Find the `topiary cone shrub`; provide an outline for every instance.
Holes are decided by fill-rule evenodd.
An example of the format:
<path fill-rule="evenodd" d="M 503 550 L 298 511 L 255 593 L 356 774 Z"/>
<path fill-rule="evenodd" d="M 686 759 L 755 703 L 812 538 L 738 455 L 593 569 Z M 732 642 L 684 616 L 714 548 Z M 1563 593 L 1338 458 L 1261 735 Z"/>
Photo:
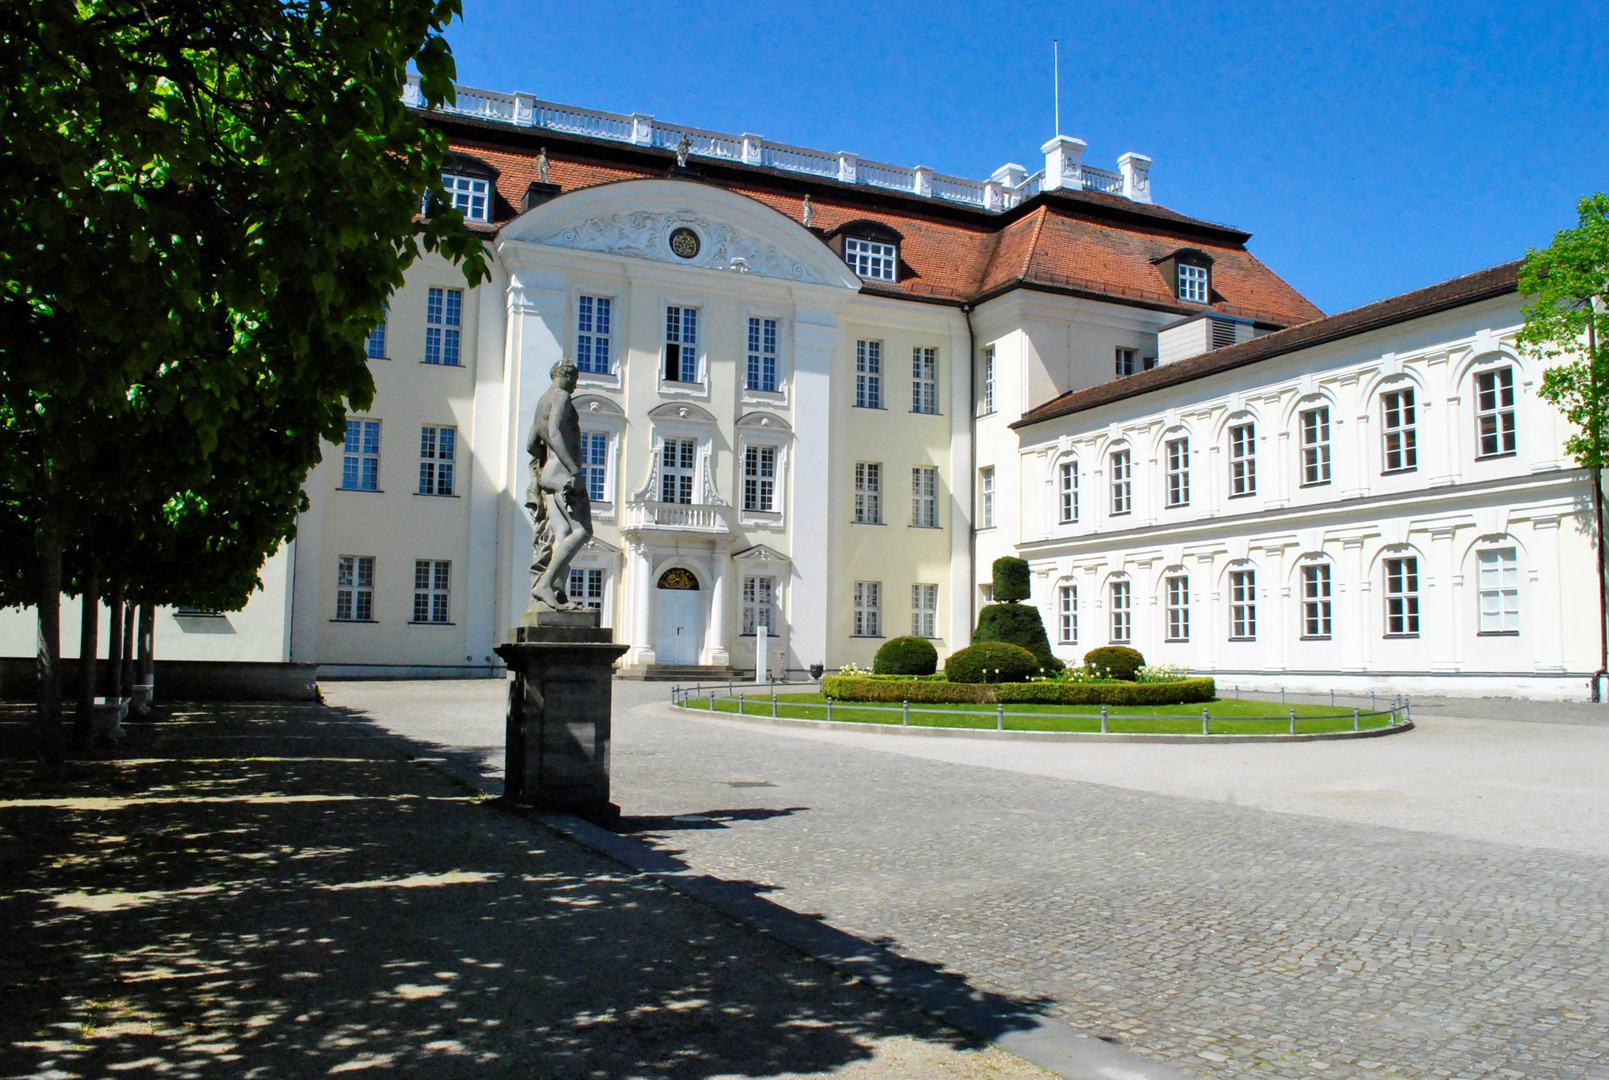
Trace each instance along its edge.
<path fill-rule="evenodd" d="M 1032 652 L 1019 646 L 1003 642 L 987 642 L 973 645 L 955 652 L 946 660 L 945 669 L 947 680 L 952 683 L 1021 683 L 1039 672 L 1041 664 Z"/>
<path fill-rule="evenodd" d="M 1007 556 L 996 559 L 992 564 L 993 600 L 997 603 L 1006 603 L 1028 599 L 1031 591 L 1029 565 L 1025 559 Z"/>
<path fill-rule="evenodd" d="M 1064 666 L 1063 662 L 1054 656 L 1037 607 L 1012 603 L 988 605 L 979 612 L 978 623 L 973 635 L 973 643 L 1003 642 L 1019 646 L 1033 653 L 1039 665 L 1048 671 L 1060 671 Z"/>
<path fill-rule="evenodd" d="M 1105 672 L 1110 678 L 1131 682 L 1135 681 L 1137 670 L 1146 663 L 1141 653 L 1134 649 L 1123 646 L 1108 646 L 1089 650 L 1083 658 L 1084 667 L 1093 673 Z"/>
<path fill-rule="evenodd" d="M 873 673 L 881 675 L 930 675 L 936 672 L 938 659 L 936 648 L 926 639 L 914 636 L 902 636 L 890 640 L 880 647 L 874 658 Z"/>

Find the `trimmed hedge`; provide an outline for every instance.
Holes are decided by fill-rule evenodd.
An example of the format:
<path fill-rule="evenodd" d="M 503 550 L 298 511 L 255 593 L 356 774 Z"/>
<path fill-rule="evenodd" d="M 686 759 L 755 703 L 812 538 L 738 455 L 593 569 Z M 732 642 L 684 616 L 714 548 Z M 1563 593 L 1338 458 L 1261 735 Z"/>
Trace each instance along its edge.
<path fill-rule="evenodd" d="M 1039 659 L 1030 651 L 1020 646 L 1003 642 L 989 642 L 968 646 L 952 654 L 946 661 L 945 670 L 950 683 L 1001 683 L 1024 682 L 1031 676 L 1038 674 L 1041 666 Z"/>
<path fill-rule="evenodd" d="M 992 567 L 992 581 L 993 599 L 997 602 L 1009 602 L 1029 599 L 1031 591 L 1031 581 L 1028 561 L 1017 557 L 1005 556 L 994 560 Z"/>
<path fill-rule="evenodd" d="M 1143 655 L 1134 649 L 1123 646 L 1107 646 L 1090 650 L 1083 656 L 1083 663 L 1088 670 L 1099 668 L 1104 669 L 1112 678 L 1130 682 L 1135 680 L 1137 669 L 1145 664 Z"/>
<path fill-rule="evenodd" d="M 836 702 L 913 703 L 996 703 L 1088 705 L 1155 705 L 1208 703 L 1215 699 L 1215 681 L 1210 677 L 1142 684 L 1117 682 L 1095 683 L 1040 682 L 1009 684 L 962 684 L 910 679 L 876 679 L 847 676 L 829 676 L 822 681 L 822 692 Z"/>
<path fill-rule="evenodd" d="M 938 654 L 932 643 L 926 639 L 913 636 L 901 636 L 887 641 L 878 650 L 874 659 L 874 673 L 882 675 L 931 675 L 937 670 Z"/>
<path fill-rule="evenodd" d="M 1011 603 L 985 605 L 979 613 L 977 626 L 972 639 L 973 645 L 988 642 L 1003 642 L 1019 646 L 1034 654 L 1039 665 L 1048 672 L 1063 670 L 1064 664 L 1052 652 L 1039 610 L 1036 606 Z"/>

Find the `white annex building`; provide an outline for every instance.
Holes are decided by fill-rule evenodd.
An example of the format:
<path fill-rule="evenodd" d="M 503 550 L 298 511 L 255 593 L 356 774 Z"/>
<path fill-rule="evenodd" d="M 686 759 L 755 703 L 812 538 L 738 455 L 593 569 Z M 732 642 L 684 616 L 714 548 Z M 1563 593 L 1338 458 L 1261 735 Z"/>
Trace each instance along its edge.
<path fill-rule="evenodd" d="M 1112 172 L 1082 162 L 1083 142 L 1061 135 L 1045 144 L 1043 170 L 1007 164 L 983 181 L 510 95 L 460 89 L 456 108 L 431 114 L 454 148 L 446 184 L 487 242 L 493 278 L 471 289 L 454 266 L 432 257 L 415 264 L 369 344 L 377 396 L 307 480 L 311 506 L 243 612 L 161 612 L 156 645 L 160 658 L 316 664 L 325 676 L 499 675 L 494 651 L 528 605 L 531 518 L 525 508 L 528 424 L 555 360 L 573 358 L 596 535 L 571 572 L 570 594 L 596 607 L 628 651 L 623 675 L 675 677 L 753 671 L 762 628 L 775 673 L 869 662 L 882 640 L 910 632 L 933 639 L 941 657 L 966 644 L 996 556 L 1027 557 L 1052 641 L 1068 660 L 1110 641 L 1244 685 L 1380 686 L 1553 697 L 1584 697 L 1601 648 L 1590 477 L 1562 458 L 1563 422 L 1534 395 L 1541 372 L 1512 348 L 1520 306 L 1512 264 L 1328 318 L 1248 252 L 1249 234 L 1168 211 L 1152 201 L 1149 158 L 1125 153 Z M 0 612 L 5 655 L 32 652 L 32 612 Z"/>

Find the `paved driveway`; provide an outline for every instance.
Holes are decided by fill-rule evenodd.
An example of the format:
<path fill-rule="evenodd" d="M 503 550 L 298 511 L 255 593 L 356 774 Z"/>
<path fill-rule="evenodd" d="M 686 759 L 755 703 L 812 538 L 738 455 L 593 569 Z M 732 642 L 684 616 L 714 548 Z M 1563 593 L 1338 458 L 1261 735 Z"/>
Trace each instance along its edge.
<path fill-rule="evenodd" d="M 662 697 L 663 688 L 617 684 L 615 795 L 641 833 L 707 873 L 777 886 L 771 898 L 913 957 L 947 965 L 982 987 L 1046 1001 L 1069 1023 L 1207 1076 L 1609 1076 L 1609 967 L 1603 933 L 1609 866 L 1609 725 L 1427 717 L 1412 734 L 1353 743 L 1235 746 L 1070 745 L 788 730 L 693 719 L 633 703 Z M 326 686 L 331 702 L 364 709 L 401 733 L 471 750 L 500 765 L 500 684 Z"/>

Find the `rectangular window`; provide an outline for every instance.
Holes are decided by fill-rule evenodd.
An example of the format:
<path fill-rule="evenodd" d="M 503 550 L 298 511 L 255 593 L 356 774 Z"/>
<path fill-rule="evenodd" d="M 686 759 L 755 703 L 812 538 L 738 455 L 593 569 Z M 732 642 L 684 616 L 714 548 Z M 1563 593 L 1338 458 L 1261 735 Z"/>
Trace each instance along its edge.
<path fill-rule="evenodd" d="M 1059 641 L 1064 644 L 1076 644 L 1078 627 L 1077 602 L 1077 586 L 1063 586 L 1058 589 Z"/>
<path fill-rule="evenodd" d="M 1189 452 L 1188 437 L 1168 441 L 1165 445 L 1166 473 L 1166 497 L 1168 507 L 1174 507 L 1188 505 L 1190 497 L 1189 462 Z"/>
<path fill-rule="evenodd" d="M 1484 634 L 1511 634 L 1519 632 L 1518 573 L 1517 553 L 1515 548 L 1480 550 L 1477 556 L 1480 610 L 1480 632 Z"/>
<path fill-rule="evenodd" d="M 775 512 L 776 447 L 750 445 L 745 448 L 744 463 L 744 499 L 743 508 L 748 511 L 765 512 Z"/>
<path fill-rule="evenodd" d="M 912 608 L 911 632 L 914 637 L 935 638 L 938 600 L 938 584 L 913 584 L 911 592 Z"/>
<path fill-rule="evenodd" d="M 915 467 L 912 471 L 912 512 L 911 523 L 913 527 L 938 528 L 937 496 L 938 470 L 934 467 Z"/>
<path fill-rule="evenodd" d="M 1332 633 L 1331 566 L 1326 563 L 1314 563 L 1301 566 L 1302 592 L 1302 637 L 1328 640 Z"/>
<path fill-rule="evenodd" d="M 1385 579 L 1385 631 L 1387 636 L 1417 637 L 1419 633 L 1419 606 L 1417 557 L 1384 559 Z"/>
<path fill-rule="evenodd" d="M 667 305 L 664 370 L 664 379 L 668 381 L 690 383 L 698 383 L 698 308 Z"/>
<path fill-rule="evenodd" d="M 413 612 L 413 623 L 448 624 L 450 613 L 450 589 L 451 563 L 444 560 L 416 560 Z"/>
<path fill-rule="evenodd" d="M 576 363 L 582 373 L 609 374 L 611 370 L 612 298 L 581 295 L 578 299 L 577 344 Z"/>
<path fill-rule="evenodd" d="M 1256 491 L 1255 446 L 1255 425 L 1250 423 L 1230 427 L 1230 497 L 1253 495 Z"/>
<path fill-rule="evenodd" d="M 912 411 L 917 413 L 938 414 L 938 350 L 934 348 L 915 347 L 913 351 L 913 374 Z"/>
<path fill-rule="evenodd" d="M 1170 576 L 1165 579 L 1166 609 L 1166 640 L 1177 642 L 1189 641 L 1189 614 L 1188 577 L 1184 575 Z"/>
<path fill-rule="evenodd" d="M 1381 394 L 1382 410 L 1383 472 L 1413 471 L 1417 465 L 1416 430 L 1416 413 L 1413 389 L 1406 389 Z"/>
<path fill-rule="evenodd" d="M 588 609 L 599 611 L 603 609 L 604 585 L 604 570 L 595 568 L 572 568 L 569 573 L 569 582 L 567 590 L 568 599 L 573 603 L 579 603 Z"/>
<path fill-rule="evenodd" d="M 697 453 L 697 442 L 693 439 L 682 439 L 668 438 L 664 440 L 661 459 L 661 474 L 660 501 L 667 503 L 692 504 L 693 500 Z"/>
<path fill-rule="evenodd" d="M 984 467 L 979 470 L 979 483 L 978 494 L 979 502 L 978 515 L 980 528 L 993 528 L 995 523 L 995 508 L 994 504 L 995 490 L 995 471 L 993 467 Z"/>
<path fill-rule="evenodd" d="M 451 206 L 462 212 L 467 220 L 481 222 L 489 221 L 490 184 L 488 180 L 448 174 L 443 174 L 443 184 Z"/>
<path fill-rule="evenodd" d="M 463 290 L 431 287 L 428 291 L 424 363 L 433 365 L 460 366 L 460 342 Z"/>
<path fill-rule="evenodd" d="M 1180 263 L 1177 268 L 1178 295 L 1180 300 L 1205 304 L 1209 302 L 1209 285 L 1208 270 L 1204 267 Z"/>
<path fill-rule="evenodd" d="M 881 582 L 854 582 L 854 613 L 853 636 L 868 637 L 881 637 L 880 624 L 880 594 Z"/>
<path fill-rule="evenodd" d="M 995 348 L 991 346 L 984 349 L 984 366 L 982 382 L 982 392 L 981 411 L 982 415 L 992 414 L 995 410 Z"/>
<path fill-rule="evenodd" d="M 1299 417 L 1302 472 L 1302 486 L 1326 484 L 1330 482 L 1330 425 L 1328 407 L 1321 407 L 1301 412 Z"/>
<path fill-rule="evenodd" d="M 596 502 L 608 501 L 607 492 L 608 437 L 605 433 L 581 432 L 581 459 L 589 500 Z"/>
<path fill-rule="evenodd" d="M 418 494 L 450 496 L 454 494 L 454 472 L 456 431 L 454 427 L 422 426 L 421 431 L 421 441 Z"/>
<path fill-rule="evenodd" d="M 1061 523 L 1077 523 L 1079 515 L 1079 487 L 1078 466 L 1076 461 L 1066 461 L 1059 466 L 1059 519 Z"/>
<path fill-rule="evenodd" d="M 386 323 L 382 321 L 372 328 L 367 337 L 366 344 L 366 356 L 371 359 L 387 359 L 386 346 Z"/>
<path fill-rule="evenodd" d="M 778 320 L 769 318 L 748 318 L 746 374 L 746 389 L 774 393 L 778 388 Z"/>
<path fill-rule="evenodd" d="M 881 463 L 858 462 L 855 466 L 855 523 L 881 524 Z"/>
<path fill-rule="evenodd" d="M 856 358 L 856 406 L 863 408 L 882 408 L 881 385 L 881 352 L 882 342 L 871 340 L 858 340 Z"/>
<path fill-rule="evenodd" d="M 1127 581 L 1114 581 L 1110 587 L 1110 642 L 1114 644 L 1125 644 L 1130 642 L 1132 633 L 1131 593 L 1131 583 Z"/>
<path fill-rule="evenodd" d="M 1512 368 L 1507 366 L 1476 374 L 1477 401 L 1476 411 L 1479 457 L 1490 457 L 1514 453 L 1516 449 L 1514 394 Z"/>
<path fill-rule="evenodd" d="M 348 419 L 343 454 L 342 488 L 348 490 L 377 491 L 380 444 L 380 421 Z"/>
<path fill-rule="evenodd" d="M 373 596 L 375 556 L 340 556 L 338 562 L 338 574 L 335 619 L 339 621 L 373 621 Z"/>
<path fill-rule="evenodd" d="M 895 246 L 861 239 L 846 238 L 844 243 L 845 261 L 856 275 L 864 279 L 892 282 L 896 280 L 897 251 Z"/>
<path fill-rule="evenodd" d="M 1134 374 L 1140 370 L 1138 349 L 1120 347 L 1115 350 L 1115 374 L 1120 377 Z"/>
<path fill-rule="evenodd" d="M 778 618 L 775 608 L 775 579 L 771 577 L 745 577 L 742 584 L 741 634 L 745 636 L 757 636 L 759 626 L 767 627 L 767 637 L 779 636 Z"/>
<path fill-rule="evenodd" d="M 1256 621 L 1255 570 L 1250 570 L 1230 571 L 1230 639 L 1235 640 L 1253 640 L 1256 635 Z"/>
<path fill-rule="evenodd" d="M 1111 491 L 1111 515 L 1127 514 L 1132 510 L 1131 458 L 1128 449 L 1112 452 L 1109 459 Z"/>

